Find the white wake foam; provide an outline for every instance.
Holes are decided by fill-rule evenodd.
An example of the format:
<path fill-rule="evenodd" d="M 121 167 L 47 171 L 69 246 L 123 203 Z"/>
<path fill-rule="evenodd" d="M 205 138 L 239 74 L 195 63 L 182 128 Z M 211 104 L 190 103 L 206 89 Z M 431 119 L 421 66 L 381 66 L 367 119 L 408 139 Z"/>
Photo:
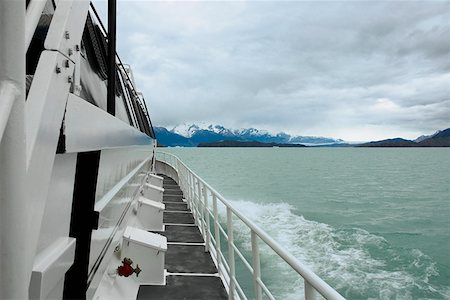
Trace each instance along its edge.
<path fill-rule="evenodd" d="M 384 238 L 358 228 L 348 229 L 338 229 L 326 224 L 308 220 L 301 216 L 294 213 L 294 208 L 287 204 L 259 204 L 248 201 L 232 201 L 233 206 L 256 223 L 296 257 L 303 262 L 344 296 L 353 299 L 412 299 L 418 293 L 425 298 L 448 298 L 448 287 L 440 288 L 430 286 L 428 282 L 430 277 L 438 274 L 434 262 L 427 256 L 417 249 L 413 250 L 396 249 L 390 246 Z M 263 279 L 279 299 L 301 299 L 303 291 L 302 280 L 292 275 L 289 271 L 290 267 L 278 258 L 276 254 L 266 246 L 261 247 L 261 260 L 263 272 Z M 250 252 L 251 248 L 248 233 L 243 224 L 238 223 L 235 230 L 237 239 L 246 250 Z"/>

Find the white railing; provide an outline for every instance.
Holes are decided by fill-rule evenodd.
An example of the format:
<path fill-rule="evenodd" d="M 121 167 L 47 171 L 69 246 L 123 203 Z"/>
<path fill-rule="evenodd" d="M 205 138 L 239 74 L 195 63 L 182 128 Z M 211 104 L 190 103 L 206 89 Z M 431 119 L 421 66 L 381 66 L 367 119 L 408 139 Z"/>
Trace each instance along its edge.
<path fill-rule="evenodd" d="M 309 300 L 316 299 L 319 294 L 328 299 L 344 299 L 341 295 L 279 244 L 262 229 L 233 207 L 229 202 L 189 168 L 177 156 L 164 152 L 157 152 L 157 160 L 166 163 L 176 170 L 179 178 L 179 184 L 188 205 L 192 211 L 195 220 L 205 241 L 205 251 L 210 251 L 222 279 L 229 294 L 229 299 L 249 299 L 237 279 L 235 263 L 237 257 L 253 276 L 253 293 L 254 299 L 260 300 L 264 298 L 276 299 L 261 278 L 261 270 L 259 240 L 269 247 L 295 271 L 304 279 L 304 299 Z M 244 224 L 250 232 L 251 244 L 251 265 L 234 242 L 233 223 L 236 218 Z M 226 222 L 221 223 L 219 219 L 218 202 L 226 208 Z M 225 238 L 227 245 L 227 252 L 228 258 L 227 260 L 221 248 L 221 235 Z M 212 222 L 214 230 L 210 231 Z"/>

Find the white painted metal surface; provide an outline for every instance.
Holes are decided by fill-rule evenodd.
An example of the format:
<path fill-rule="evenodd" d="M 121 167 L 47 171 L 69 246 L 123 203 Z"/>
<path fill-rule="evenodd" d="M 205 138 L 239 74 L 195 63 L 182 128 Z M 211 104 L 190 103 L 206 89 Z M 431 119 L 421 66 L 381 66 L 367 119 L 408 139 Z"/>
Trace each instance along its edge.
<path fill-rule="evenodd" d="M 28 5 L 26 11 L 25 44 L 25 49 L 28 49 L 29 46 L 37 26 L 42 13 L 46 4 L 47 0 L 31 0 Z"/>
<path fill-rule="evenodd" d="M 158 176 L 158 175 L 153 174 L 149 173 L 146 182 L 152 185 L 162 188 L 163 186 L 163 177 Z"/>
<path fill-rule="evenodd" d="M 76 168 L 77 154 L 71 153 L 69 154 L 57 154 L 55 158 L 54 164 L 51 177 L 51 187 L 49 191 L 40 230 L 36 254 L 37 255 L 62 238 L 69 236 L 74 184 Z"/>
<path fill-rule="evenodd" d="M 138 206 L 137 215 L 140 222 L 144 229 L 148 231 L 164 231 L 163 218 L 163 214 L 165 209 L 165 205 L 163 203 L 148 199 L 144 197 L 140 197 L 138 200 Z"/>
<path fill-rule="evenodd" d="M 30 285 L 29 294 L 30 299 L 62 299 L 63 295 L 63 291 L 65 274 L 72 265 L 74 260 L 76 240 L 73 238 L 61 238 L 53 243 L 44 251 L 43 251 L 35 258 Z"/>
<path fill-rule="evenodd" d="M 235 260 L 239 259 L 252 275 L 255 298 L 260 300 L 264 297 L 275 299 L 271 292 L 262 280 L 259 253 L 259 240 L 267 245 L 296 272 L 305 280 L 304 294 L 306 300 L 316 299 L 316 295 L 320 293 L 324 298 L 340 300 L 344 299 L 341 295 L 279 244 L 262 229 L 237 210 L 223 197 L 190 169 L 177 157 L 169 153 L 157 152 L 157 159 L 171 167 L 177 173 L 180 186 L 193 212 L 196 223 L 199 224 L 204 240 L 209 242 L 213 258 L 228 291 L 230 299 L 247 299 L 248 297 L 242 289 L 235 275 Z M 233 223 L 235 217 L 244 224 L 250 232 L 252 248 L 251 254 L 252 260 L 251 265 L 234 242 Z M 226 227 L 225 230 L 219 220 L 218 210 L 217 206 L 219 202 L 226 208 Z M 228 243 L 228 259 L 225 258 L 220 246 L 221 235 Z M 210 222 L 210 218 L 213 218 L 214 233 L 205 224 Z M 208 203 L 207 198 L 212 198 L 212 208 Z M 200 190 L 200 184 L 205 191 Z"/>
<path fill-rule="evenodd" d="M 25 86 L 25 4 L 25 0 L 7 1 L 2 0 L 0 4 L 0 82 L 1 96 L 0 131 L 0 245 L 0 299 L 24 299 L 28 297 L 28 283 L 30 278 L 33 253 L 27 246 L 30 235 L 27 219 L 31 212 L 24 188 L 24 183 L 26 179 L 26 149 L 24 124 Z"/>
<path fill-rule="evenodd" d="M 0 105 L 0 143 L 1 141 L 9 119 L 9 116 L 13 107 L 14 103 L 17 98 L 21 97 L 21 91 L 14 82 L 7 80 L 2 80 L 0 83 L 0 100 L 1 98 Z"/>
<path fill-rule="evenodd" d="M 135 145 L 147 145 L 151 144 L 151 138 L 140 131 L 132 127 L 101 109 L 89 103 L 83 99 L 71 93 L 67 103 L 65 118 L 66 152 L 72 152 L 89 151 L 105 147 L 110 148 Z"/>
<path fill-rule="evenodd" d="M 73 262 L 73 239 L 68 239 L 76 159 L 76 153 L 55 154 L 68 98 L 71 105 L 80 99 L 69 93 L 80 77 L 79 48 L 90 1 L 70 0 L 50 1 L 57 6 L 48 31 L 44 50 L 40 55 L 26 103 L 25 98 L 25 53 L 46 2 L 42 0 L 31 0 L 26 12 L 26 0 L 0 0 L 0 196 L 0 299 L 61 298 L 64 274 Z M 106 189 L 96 206 L 101 208 L 102 228 L 93 231 L 91 253 L 95 254 L 95 270 L 88 275 L 95 277 L 97 269 L 101 276 L 122 235 L 121 231 L 132 214 L 130 208 L 137 190 L 127 186 L 129 180 L 133 180 L 136 172 L 150 169 L 151 139 L 116 119 L 106 120 L 109 126 L 114 125 L 115 138 L 122 135 L 120 144 L 109 134 L 102 135 L 102 143 L 95 143 L 96 147 L 76 148 L 73 143 L 71 151 L 90 150 L 102 150 L 99 175 L 100 186 Z M 90 131 L 83 131 L 83 140 L 72 131 L 64 132 L 78 139 L 80 145 L 87 146 L 86 137 L 92 136 L 92 120 L 79 118 L 76 125 L 90 124 Z M 132 158 L 125 155 L 134 151 L 133 145 L 146 145 Z M 31 296 L 27 292 L 33 270 Z M 69 242 L 63 247 L 59 242 L 64 238 Z M 126 149 L 106 149 L 104 148 L 126 146 Z M 83 113 L 92 112 L 83 105 Z M 118 152 L 121 159 L 113 159 Z M 105 168 L 105 160 L 109 166 Z"/>
<path fill-rule="evenodd" d="M 133 224 L 137 213 L 133 208 L 137 206 L 138 191 L 143 182 L 143 178 L 137 175 L 140 173 L 147 172 L 150 168 L 151 155 L 152 151 L 151 147 L 140 146 L 126 148 L 104 149 L 101 154 L 97 186 L 95 209 L 100 215 L 99 228 L 92 232 L 90 257 L 89 266 L 89 276 L 88 280 L 90 283 L 87 294 L 89 299 L 93 296 L 102 279 L 111 261 L 117 260 L 116 265 L 120 263 L 119 258 L 116 257 L 115 248 L 121 242 L 123 233 L 127 224 Z"/>
<path fill-rule="evenodd" d="M 90 1 L 84 0 L 59 0 L 48 31 L 44 46 L 45 49 L 58 51 L 73 61 L 73 55 L 76 50 L 74 45 L 80 45 L 86 19 L 90 3 Z"/>
<path fill-rule="evenodd" d="M 161 285 L 165 285 L 165 272 L 164 268 L 165 258 L 165 253 L 167 250 L 167 240 L 164 236 L 136 228 L 128 226 L 123 234 L 123 238 L 121 258 L 128 258 L 132 259 L 135 265 L 133 266 L 139 265 L 139 268 L 142 270 L 138 277 L 138 281 L 142 284 Z"/>
<path fill-rule="evenodd" d="M 145 198 L 159 202 L 162 202 L 163 198 L 164 189 L 160 187 L 145 183 L 143 187 L 142 193 Z"/>

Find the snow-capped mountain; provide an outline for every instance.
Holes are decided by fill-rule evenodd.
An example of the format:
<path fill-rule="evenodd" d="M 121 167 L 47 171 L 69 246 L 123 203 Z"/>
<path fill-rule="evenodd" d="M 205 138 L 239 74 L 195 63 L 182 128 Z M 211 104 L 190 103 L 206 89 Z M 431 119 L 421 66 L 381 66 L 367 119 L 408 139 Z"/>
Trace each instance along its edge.
<path fill-rule="evenodd" d="M 237 130 L 232 130 L 228 129 L 221 125 L 215 125 L 203 123 L 195 124 L 189 124 L 183 123 L 172 128 L 170 131 L 178 134 L 185 137 L 189 138 L 193 136 L 196 132 L 201 131 L 207 131 L 227 136 L 233 136 L 242 134 Z M 241 129 L 244 130 L 250 130 L 254 128 L 249 129 Z"/>
<path fill-rule="evenodd" d="M 180 135 L 184 137 L 189 138 L 198 130 L 200 130 L 200 128 L 198 125 L 194 124 L 181 124 L 176 126 L 170 130 L 172 132 Z"/>
<path fill-rule="evenodd" d="M 338 139 L 309 136 L 292 136 L 286 133 L 281 132 L 276 134 L 272 134 L 265 130 L 261 130 L 253 128 L 230 129 L 221 125 L 201 124 L 184 124 L 178 125 L 169 130 L 163 127 L 154 127 L 159 143 L 168 146 L 178 146 L 189 147 L 196 146 L 200 143 L 211 142 L 217 142 L 225 140 L 252 141 L 278 143 L 286 143 L 312 145 L 338 144 L 344 142 Z"/>
<path fill-rule="evenodd" d="M 437 135 L 442 131 L 440 130 L 439 130 L 434 133 L 430 135 L 422 135 L 415 139 L 414 142 L 418 143 L 424 141 L 424 140 L 432 138 Z"/>

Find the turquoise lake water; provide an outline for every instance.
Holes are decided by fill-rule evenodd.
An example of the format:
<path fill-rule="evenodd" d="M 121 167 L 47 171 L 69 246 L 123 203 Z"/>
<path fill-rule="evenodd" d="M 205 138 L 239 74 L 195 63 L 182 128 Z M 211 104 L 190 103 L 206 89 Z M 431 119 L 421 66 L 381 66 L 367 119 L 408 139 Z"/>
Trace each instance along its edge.
<path fill-rule="evenodd" d="M 417 149 L 411 148 L 370 149 L 366 148 L 308 148 L 304 149 L 268 148 L 172 148 L 163 150 L 177 155 L 194 171 L 250 218 L 299 259 L 309 266 L 347 299 L 450 299 L 450 149 L 440 148 Z M 287 266 L 268 249 L 263 247 L 261 259 L 264 280 L 279 299 L 300 299 L 302 291 L 300 279 L 291 272 Z M 250 248 L 244 229 L 241 235 L 236 236 L 241 239 L 241 246 Z"/>

